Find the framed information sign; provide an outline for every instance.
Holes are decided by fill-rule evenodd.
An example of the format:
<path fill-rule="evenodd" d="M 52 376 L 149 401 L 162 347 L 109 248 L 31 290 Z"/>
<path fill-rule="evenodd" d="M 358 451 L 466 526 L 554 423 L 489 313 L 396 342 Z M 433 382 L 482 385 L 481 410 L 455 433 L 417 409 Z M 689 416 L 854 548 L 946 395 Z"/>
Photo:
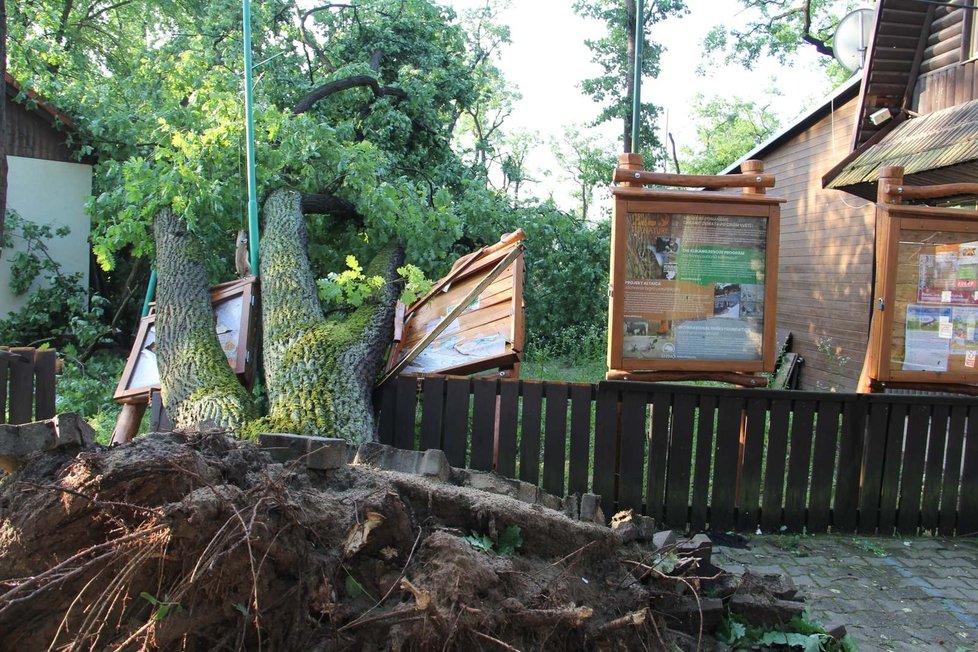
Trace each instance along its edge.
<path fill-rule="evenodd" d="M 867 356 L 859 391 L 876 391 L 887 386 L 927 388 L 978 393 L 978 225 L 978 211 L 890 203 L 895 188 L 899 197 L 933 194 L 939 186 L 907 188 L 881 176 L 880 201 L 877 205 L 877 240 L 875 301 Z"/>
<path fill-rule="evenodd" d="M 745 193 L 657 190 L 631 185 L 614 187 L 609 324 L 608 378 L 640 379 L 715 378 L 752 385 L 760 383 L 752 374 L 774 370 L 777 258 L 780 200 L 755 191 Z M 640 181 L 692 186 L 747 184 L 758 179 L 773 186 L 773 178 L 758 174 L 721 177 L 639 174 Z M 635 171 L 619 169 L 615 180 L 628 179 Z"/>

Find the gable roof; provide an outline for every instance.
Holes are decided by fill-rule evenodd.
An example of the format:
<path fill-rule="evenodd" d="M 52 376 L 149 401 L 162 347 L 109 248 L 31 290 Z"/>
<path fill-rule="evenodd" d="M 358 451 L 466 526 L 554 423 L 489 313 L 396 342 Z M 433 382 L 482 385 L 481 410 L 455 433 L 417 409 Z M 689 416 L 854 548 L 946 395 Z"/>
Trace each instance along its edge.
<path fill-rule="evenodd" d="M 76 126 L 72 119 L 65 114 L 32 90 L 25 90 L 25 95 L 36 103 L 38 109 L 46 113 L 56 122 L 60 122 L 71 130 L 75 130 Z M 14 79 L 10 73 L 5 73 L 5 91 L 8 98 L 13 98 L 20 94 L 23 89 L 20 84 Z"/>

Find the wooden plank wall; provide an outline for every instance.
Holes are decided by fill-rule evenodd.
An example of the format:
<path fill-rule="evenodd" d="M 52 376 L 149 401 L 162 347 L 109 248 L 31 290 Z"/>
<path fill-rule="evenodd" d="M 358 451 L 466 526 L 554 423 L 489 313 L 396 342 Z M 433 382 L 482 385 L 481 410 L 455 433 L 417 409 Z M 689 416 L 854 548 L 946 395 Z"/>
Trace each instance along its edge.
<path fill-rule="evenodd" d="M 0 423 L 20 424 L 50 418 L 55 415 L 55 378 L 57 355 L 53 349 L 17 348 L 0 347 L 7 355 L 0 356 Z"/>
<path fill-rule="evenodd" d="M 782 206 L 778 290 L 778 327 L 793 332 L 792 351 L 801 355 L 805 360 L 800 377 L 800 389 L 811 390 L 835 388 L 842 391 L 854 391 L 866 347 L 870 313 L 873 256 L 874 209 L 872 204 L 841 191 L 821 189 L 821 176 L 849 153 L 858 101 L 854 98 L 835 107 L 831 113 L 771 151 L 761 155 L 767 173 L 776 174 L 777 186 L 771 193 L 789 200 Z M 818 350 L 821 338 L 831 338 L 833 353 L 851 358 L 843 368 Z"/>
<path fill-rule="evenodd" d="M 936 7 L 931 25 L 927 45 L 921 61 L 920 74 L 916 82 L 911 109 L 923 115 L 978 99 L 978 80 L 975 75 L 976 61 L 974 57 L 978 53 L 972 52 L 969 44 L 973 38 L 974 26 L 973 19 L 969 19 L 970 12 L 964 8 Z"/>
<path fill-rule="evenodd" d="M 487 378 L 402 377 L 381 389 L 381 442 L 409 449 L 443 448 L 453 465 L 495 472 L 536 484 L 555 495 L 590 492 L 600 494 L 606 516 L 631 507 L 674 529 L 698 531 L 835 532 L 963 535 L 978 533 L 978 400 L 971 398 L 773 391 L 617 382 L 589 385 Z"/>
<path fill-rule="evenodd" d="M 72 157 L 72 152 L 67 145 L 67 131 L 64 127 L 59 131 L 52 126 L 54 119 L 50 114 L 41 110 L 30 111 L 21 104 L 9 100 L 7 107 L 7 119 L 6 132 L 0 135 L 6 139 L 7 155 L 65 162 L 78 162 Z"/>

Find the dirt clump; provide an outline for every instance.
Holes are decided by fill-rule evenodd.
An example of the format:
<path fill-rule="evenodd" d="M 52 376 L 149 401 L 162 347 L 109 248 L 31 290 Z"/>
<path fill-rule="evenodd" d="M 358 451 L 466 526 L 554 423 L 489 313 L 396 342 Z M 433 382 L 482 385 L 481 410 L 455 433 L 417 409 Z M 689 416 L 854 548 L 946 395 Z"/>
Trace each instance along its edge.
<path fill-rule="evenodd" d="M 684 556 L 675 545 L 663 547 L 504 496 L 367 467 L 347 466 L 326 473 L 274 462 L 258 448 L 215 431 L 145 435 L 128 445 L 67 456 L 38 455 L 16 474 L 0 479 L 0 649 L 129 650 L 375 650 L 711 649 L 719 645 L 708 635 L 716 622 L 702 612 L 702 581 L 695 556 Z"/>

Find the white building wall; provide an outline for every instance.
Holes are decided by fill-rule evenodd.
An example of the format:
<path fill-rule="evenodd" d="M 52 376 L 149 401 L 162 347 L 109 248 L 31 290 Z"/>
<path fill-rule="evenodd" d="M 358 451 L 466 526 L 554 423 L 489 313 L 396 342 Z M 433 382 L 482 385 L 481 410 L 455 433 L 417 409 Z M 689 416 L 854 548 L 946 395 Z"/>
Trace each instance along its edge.
<path fill-rule="evenodd" d="M 90 220 L 84 211 L 85 200 L 92 192 L 92 165 L 70 163 L 12 156 L 8 156 L 8 183 L 7 206 L 29 220 L 39 224 L 53 224 L 52 230 L 62 225 L 70 226 L 71 233 L 63 238 L 55 237 L 47 243 L 51 256 L 61 264 L 63 272 L 67 274 L 82 273 L 82 284 L 87 288 L 89 272 L 89 247 Z M 23 306 L 31 291 L 15 298 L 8 287 L 11 274 L 9 259 L 13 252 L 23 247 L 23 241 L 13 238 L 14 250 L 6 249 L 0 257 L 0 319 Z"/>

